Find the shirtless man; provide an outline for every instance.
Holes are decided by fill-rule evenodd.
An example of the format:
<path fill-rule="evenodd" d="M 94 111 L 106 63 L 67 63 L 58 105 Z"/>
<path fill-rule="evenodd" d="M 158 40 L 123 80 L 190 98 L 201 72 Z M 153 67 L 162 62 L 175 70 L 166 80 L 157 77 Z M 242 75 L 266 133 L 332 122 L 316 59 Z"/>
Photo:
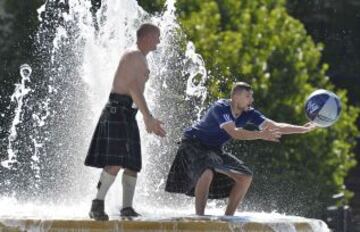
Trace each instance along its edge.
<path fill-rule="evenodd" d="M 120 212 L 121 216 L 131 216 L 135 217 L 140 215 L 133 209 L 132 204 L 136 182 L 137 174 L 141 169 L 141 152 L 139 131 L 135 117 L 138 109 L 142 113 L 147 132 L 156 134 L 157 136 L 164 137 L 166 133 L 162 126 L 162 122 L 152 116 L 146 102 L 144 95 L 145 84 L 149 77 L 149 71 L 147 63 L 146 56 L 150 51 L 154 51 L 159 43 L 160 32 L 159 28 L 151 24 L 143 24 L 137 31 L 137 47 L 126 51 L 121 58 L 114 79 L 111 93 L 109 99 L 102 113 L 93 136 L 89 150 L 85 161 L 85 165 L 99 168 L 103 168 L 97 187 L 97 193 L 95 199 L 93 200 L 89 216 L 96 220 L 108 220 L 108 216 L 104 210 L 104 200 L 107 192 L 114 181 L 116 176 L 121 168 L 125 170 L 122 177 L 123 195 L 123 201 L 122 208 Z"/>

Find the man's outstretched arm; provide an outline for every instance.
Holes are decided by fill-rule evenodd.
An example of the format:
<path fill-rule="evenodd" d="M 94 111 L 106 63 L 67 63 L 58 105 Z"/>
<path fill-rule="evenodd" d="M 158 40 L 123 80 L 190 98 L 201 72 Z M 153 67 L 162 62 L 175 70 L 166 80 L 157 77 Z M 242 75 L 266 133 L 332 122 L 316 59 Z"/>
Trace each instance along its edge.
<path fill-rule="evenodd" d="M 283 134 L 301 134 L 309 132 L 317 128 L 316 125 L 310 122 L 307 123 L 302 126 L 298 125 L 295 125 L 287 123 L 281 123 L 277 122 L 267 119 L 264 123 L 262 127 L 262 128 L 270 130 L 276 130 Z"/>
<path fill-rule="evenodd" d="M 259 131 L 251 131 L 240 128 L 237 128 L 233 122 L 230 122 L 225 124 L 221 127 L 234 139 L 239 140 L 255 140 L 259 139 L 276 142 L 279 142 L 280 136 L 281 138 L 281 133 L 275 130 L 270 130 L 266 129 Z"/>

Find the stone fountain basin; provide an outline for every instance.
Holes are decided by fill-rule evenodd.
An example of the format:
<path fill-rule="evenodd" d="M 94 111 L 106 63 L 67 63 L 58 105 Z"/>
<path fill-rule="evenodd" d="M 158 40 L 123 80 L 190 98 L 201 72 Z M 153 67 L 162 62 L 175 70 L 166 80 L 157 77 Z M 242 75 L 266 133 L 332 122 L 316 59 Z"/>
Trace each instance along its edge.
<path fill-rule="evenodd" d="M 109 221 L 94 221 L 87 218 L 60 219 L 46 219 L 26 217 L 21 218 L 5 217 L 0 217 L 0 232 L 30 231 L 32 232 L 39 231 L 43 232 L 48 231 L 58 232 L 71 231 L 85 231 L 90 232 L 113 231 L 168 231 L 213 231 L 266 232 L 325 232 L 330 231 L 325 223 L 321 220 L 292 216 L 277 216 L 273 218 L 265 216 L 263 217 L 258 213 L 256 217 L 244 214 L 239 216 L 211 216 L 157 217 L 141 217 L 132 219 L 116 217 L 111 217 Z"/>

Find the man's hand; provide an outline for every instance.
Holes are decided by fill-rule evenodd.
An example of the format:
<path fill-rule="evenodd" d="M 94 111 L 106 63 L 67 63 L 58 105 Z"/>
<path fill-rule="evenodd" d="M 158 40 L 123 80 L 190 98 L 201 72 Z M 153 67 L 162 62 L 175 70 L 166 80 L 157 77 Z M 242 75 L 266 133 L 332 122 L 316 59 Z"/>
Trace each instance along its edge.
<path fill-rule="evenodd" d="M 312 122 L 307 122 L 307 123 L 302 126 L 305 128 L 304 134 L 305 133 L 309 132 L 317 128 L 319 127 L 314 123 Z"/>
<path fill-rule="evenodd" d="M 153 133 L 157 135 L 157 136 L 164 137 L 166 134 L 165 130 L 163 129 L 161 125 L 165 124 L 161 121 L 151 116 L 148 117 L 144 117 L 144 121 L 147 133 Z"/>
<path fill-rule="evenodd" d="M 263 129 L 265 130 L 263 130 L 259 132 L 261 140 L 262 139 L 268 141 L 279 142 L 280 137 L 281 139 L 282 133 L 277 130 Z"/>

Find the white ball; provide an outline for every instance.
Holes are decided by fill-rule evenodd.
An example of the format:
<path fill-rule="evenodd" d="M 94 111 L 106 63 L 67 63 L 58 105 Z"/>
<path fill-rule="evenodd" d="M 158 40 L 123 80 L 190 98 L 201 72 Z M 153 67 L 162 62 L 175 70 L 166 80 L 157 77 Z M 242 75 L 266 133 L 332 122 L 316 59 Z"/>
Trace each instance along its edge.
<path fill-rule="evenodd" d="M 305 113 L 308 119 L 310 120 L 320 127 L 326 127 L 330 126 L 338 120 L 340 116 L 341 110 L 341 103 L 339 97 L 331 91 L 320 89 L 315 91 L 306 99 L 305 106 Z"/>

